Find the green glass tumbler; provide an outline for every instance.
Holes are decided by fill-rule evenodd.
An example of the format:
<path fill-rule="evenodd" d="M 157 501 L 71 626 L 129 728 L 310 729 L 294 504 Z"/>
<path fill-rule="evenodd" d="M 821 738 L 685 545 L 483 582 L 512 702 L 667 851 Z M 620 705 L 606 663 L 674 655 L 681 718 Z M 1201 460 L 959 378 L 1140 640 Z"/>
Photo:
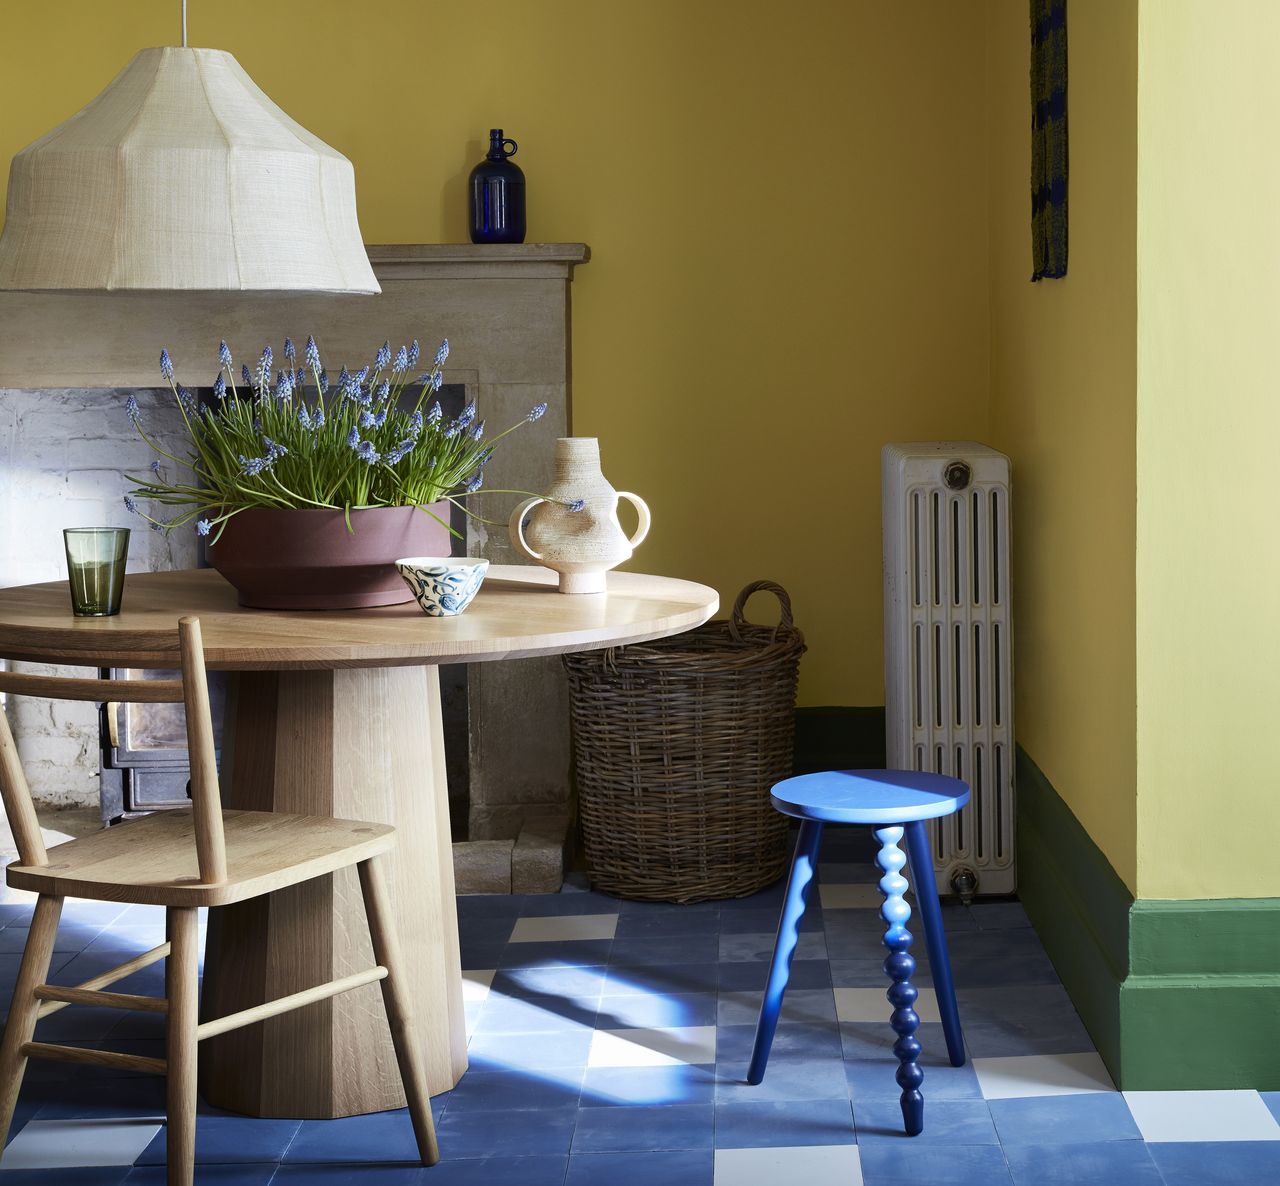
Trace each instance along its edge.
<path fill-rule="evenodd" d="M 111 616 L 119 613 L 124 582 L 130 534 L 130 529 L 85 528 L 81 529 L 63 529 L 73 615 L 78 616 Z"/>

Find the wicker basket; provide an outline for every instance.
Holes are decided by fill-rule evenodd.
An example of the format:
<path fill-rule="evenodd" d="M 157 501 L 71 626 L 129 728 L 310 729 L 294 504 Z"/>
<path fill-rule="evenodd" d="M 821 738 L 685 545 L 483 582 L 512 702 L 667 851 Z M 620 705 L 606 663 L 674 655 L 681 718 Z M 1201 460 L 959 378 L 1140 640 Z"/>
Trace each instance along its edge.
<path fill-rule="evenodd" d="M 579 812 L 593 887 L 625 898 L 685 902 L 745 896 L 778 879 L 787 865 L 787 820 L 769 804 L 770 785 L 792 774 L 795 701 L 799 660 L 805 649 L 802 633 L 794 627 L 788 593 L 774 582 L 757 581 L 742 589 L 729 620 L 716 620 L 687 633 L 654 642 L 564 656 L 572 709 Z M 771 591 L 781 601 L 781 622 L 774 628 L 745 621 L 745 602 L 756 591 Z"/>

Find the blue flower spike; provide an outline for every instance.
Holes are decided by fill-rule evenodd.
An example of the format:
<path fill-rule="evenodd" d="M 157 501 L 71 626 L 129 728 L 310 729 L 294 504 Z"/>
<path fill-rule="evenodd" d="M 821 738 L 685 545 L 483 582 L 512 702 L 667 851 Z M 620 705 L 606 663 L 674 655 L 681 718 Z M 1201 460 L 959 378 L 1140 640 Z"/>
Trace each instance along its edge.
<path fill-rule="evenodd" d="M 442 342 L 435 356 L 434 362 L 437 367 L 443 365 L 449 356 L 450 348 L 448 339 L 446 337 Z"/>
<path fill-rule="evenodd" d="M 392 370 L 393 374 L 399 374 L 409 369 L 409 356 L 407 347 L 401 346 L 396 353 L 392 365 Z"/>
<path fill-rule="evenodd" d="M 291 338 L 286 336 L 284 340 L 283 349 L 283 355 L 291 364 L 296 358 L 296 348 Z"/>
<path fill-rule="evenodd" d="M 549 406 L 544 402 L 537 405 L 528 412 L 527 421 L 531 423 L 535 422 L 544 416 Z"/>
<path fill-rule="evenodd" d="M 212 524 L 209 519 L 205 518 L 198 521 L 196 525 L 196 530 L 199 536 L 208 536 L 212 529 Z"/>
<path fill-rule="evenodd" d="M 375 370 L 378 371 L 385 369 L 392 359 L 390 345 L 388 339 L 378 350 L 375 360 Z"/>
<path fill-rule="evenodd" d="M 232 365 L 232 355 L 229 346 L 225 340 L 221 340 L 219 344 L 218 355 L 220 368 L 229 369 Z"/>
<path fill-rule="evenodd" d="M 162 376 L 168 381 L 172 381 L 174 377 L 174 370 L 170 356 L 166 348 L 161 350 L 160 359 L 160 368 Z"/>
<path fill-rule="evenodd" d="M 132 422 L 136 425 L 139 423 L 141 416 L 139 404 L 134 396 L 130 395 L 126 400 L 125 409 L 127 415 Z"/>
<path fill-rule="evenodd" d="M 321 368 L 321 362 L 317 346 L 313 335 L 308 335 L 304 349 L 304 356 L 307 366 L 314 371 L 319 371 Z"/>

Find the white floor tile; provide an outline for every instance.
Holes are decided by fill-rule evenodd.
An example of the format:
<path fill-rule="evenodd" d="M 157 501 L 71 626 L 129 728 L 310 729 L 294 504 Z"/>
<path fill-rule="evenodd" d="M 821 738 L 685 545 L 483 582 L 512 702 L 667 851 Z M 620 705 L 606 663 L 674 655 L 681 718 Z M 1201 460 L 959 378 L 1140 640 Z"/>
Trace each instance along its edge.
<path fill-rule="evenodd" d="M 610 1030 L 598 1030 L 593 1035 L 587 1063 L 587 1067 L 637 1067 L 688 1064 L 714 1064 L 716 1056 L 716 1026 L 711 1026 Z"/>
<path fill-rule="evenodd" d="M 613 939 L 619 915 L 594 914 L 578 916 L 573 915 L 523 918 L 518 919 L 510 937 L 510 942 L 550 942 L 566 940 L 594 940 Z"/>
<path fill-rule="evenodd" d="M 972 1060 L 984 1098 L 988 1100 L 1077 1094 L 1091 1092 L 1113 1092 L 1115 1087 L 1100 1056 L 1094 1052 L 1083 1053 L 976 1058 Z"/>
<path fill-rule="evenodd" d="M 4 1151 L 0 1166 L 5 1171 L 78 1167 L 131 1165 L 154 1138 L 162 1126 L 156 1119 L 128 1119 L 62 1120 L 34 1121 L 27 1123 Z"/>
<path fill-rule="evenodd" d="M 491 969 L 483 970 L 471 970 L 463 969 L 462 974 L 462 998 L 464 1002 L 483 1002 L 488 998 L 496 970 Z"/>
<path fill-rule="evenodd" d="M 1188 1091 L 1125 1091 L 1124 1098 L 1145 1141 L 1155 1142 L 1280 1141 L 1280 1126 L 1255 1090 L 1192 1090 Z"/>
<path fill-rule="evenodd" d="M 714 1186 L 776 1186 L 780 1183 L 802 1183 L 806 1186 L 862 1186 L 863 1178 L 857 1145 L 831 1145 L 825 1146 L 730 1149 L 716 1149 L 714 1161 Z"/>
<path fill-rule="evenodd" d="M 838 987 L 834 989 L 837 1019 L 841 1022 L 888 1021 L 893 1009 L 886 997 L 886 990 L 878 987 Z M 921 987 L 914 1009 L 922 1022 L 937 1022 L 941 1020 L 934 989 Z"/>

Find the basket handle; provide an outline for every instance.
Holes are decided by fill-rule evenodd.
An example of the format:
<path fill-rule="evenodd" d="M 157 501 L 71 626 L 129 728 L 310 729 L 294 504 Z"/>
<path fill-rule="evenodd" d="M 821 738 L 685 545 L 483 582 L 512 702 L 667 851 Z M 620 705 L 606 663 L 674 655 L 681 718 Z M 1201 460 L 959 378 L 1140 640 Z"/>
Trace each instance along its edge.
<path fill-rule="evenodd" d="M 746 603 L 755 592 L 770 592 L 776 596 L 780 604 L 781 611 L 780 620 L 773 633 L 774 641 L 780 630 L 792 630 L 794 626 L 790 596 L 781 585 L 769 580 L 757 580 L 744 587 L 736 599 L 729 624 L 729 631 L 735 642 L 742 642 L 740 628 L 748 623 L 745 614 Z"/>

